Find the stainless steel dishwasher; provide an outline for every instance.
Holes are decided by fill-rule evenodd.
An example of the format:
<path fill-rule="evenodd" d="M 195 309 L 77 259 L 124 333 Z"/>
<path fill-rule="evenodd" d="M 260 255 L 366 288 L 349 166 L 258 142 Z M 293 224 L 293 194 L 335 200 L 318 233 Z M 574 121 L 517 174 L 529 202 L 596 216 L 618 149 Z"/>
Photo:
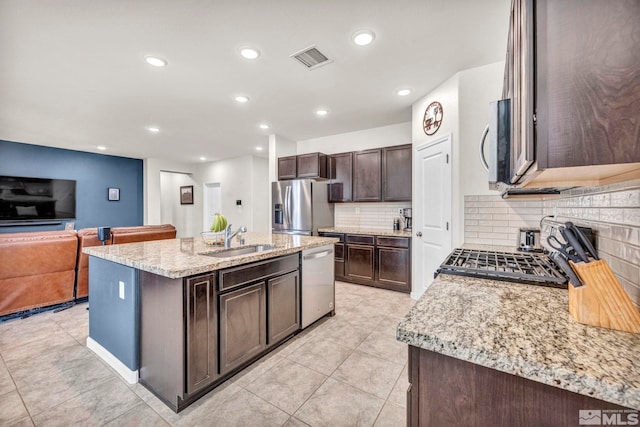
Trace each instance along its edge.
<path fill-rule="evenodd" d="M 302 328 L 305 328 L 328 313 L 334 311 L 335 297 L 334 258 L 334 246 L 333 244 L 306 250 L 302 252 L 301 308 Z"/>

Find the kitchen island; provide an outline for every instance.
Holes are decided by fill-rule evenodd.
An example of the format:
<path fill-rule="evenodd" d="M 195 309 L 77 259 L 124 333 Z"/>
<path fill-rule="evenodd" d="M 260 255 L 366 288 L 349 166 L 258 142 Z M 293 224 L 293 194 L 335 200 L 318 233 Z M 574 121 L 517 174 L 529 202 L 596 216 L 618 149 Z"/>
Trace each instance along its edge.
<path fill-rule="evenodd" d="M 299 331 L 301 325 L 301 269 L 302 258 L 314 260 L 325 257 L 329 266 L 333 265 L 333 243 L 337 240 L 331 238 L 245 233 L 241 241 L 234 239 L 230 248 L 208 245 L 198 238 L 165 240 L 85 248 L 90 257 L 89 277 L 90 299 L 88 346 L 131 383 L 139 380 L 175 411 L 180 410 Z M 333 271 L 328 268 L 330 283 L 319 292 L 332 292 L 330 304 L 323 308 L 311 306 L 320 316 L 333 311 Z"/>
<path fill-rule="evenodd" d="M 568 313 L 568 294 L 566 290 L 516 283 L 440 274 L 398 326 L 396 339 L 409 344 L 409 380 L 411 384 L 408 396 L 409 425 L 433 426 L 450 425 L 485 426 L 491 425 L 546 426 L 578 425 L 579 410 L 599 410 L 602 416 L 613 417 L 618 421 L 634 420 L 640 407 L 640 335 L 578 324 Z"/>

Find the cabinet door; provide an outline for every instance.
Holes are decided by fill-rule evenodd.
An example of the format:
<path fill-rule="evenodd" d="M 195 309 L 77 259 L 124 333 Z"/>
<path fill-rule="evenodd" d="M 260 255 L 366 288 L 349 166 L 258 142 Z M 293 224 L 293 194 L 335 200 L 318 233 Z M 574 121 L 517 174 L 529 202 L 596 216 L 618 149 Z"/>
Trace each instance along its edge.
<path fill-rule="evenodd" d="M 220 318 L 220 373 L 225 374 L 252 358 L 266 348 L 266 301 L 265 288 L 266 284 L 264 281 L 253 285 L 223 294 L 219 296 Z"/>
<path fill-rule="evenodd" d="M 639 136 L 640 122 L 640 53 L 638 45 L 640 38 L 640 4 L 636 1 L 591 1 L 571 0 L 555 1 L 541 0 L 536 2 L 536 53 L 537 115 L 536 138 L 539 168 L 551 168 L 640 162 Z"/>
<path fill-rule="evenodd" d="M 345 247 L 344 243 L 336 243 L 334 246 L 334 262 L 335 278 L 340 279 L 344 278 L 345 274 L 345 262 L 344 253 Z"/>
<path fill-rule="evenodd" d="M 407 292 L 411 291 L 410 282 L 410 256 L 409 249 L 377 247 L 377 265 L 376 284 L 381 287 L 389 289 Z"/>
<path fill-rule="evenodd" d="M 290 156 L 278 158 L 278 180 L 296 179 L 297 175 L 297 156 Z"/>
<path fill-rule="evenodd" d="M 385 201 L 411 201 L 412 195 L 412 144 L 399 146 L 384 148 L 382 152 L 382 199 Z"/>
<path fill-rule="evenodd" d="M 187 377 L 186 392 L 190 394 L 212 383 L 217 377 L 217 319 L 215 293 L 215 276 L 211 275 L 202 276 L 186 279 L 186 311 L 187 315 L 186 322 L 186 373 Z"/>
<path fill-rule="evenodd" d="M 354 202 L 374 201 L 381 201 L 381 150 L 378 149 L 354 152 L 354 168 L 353 199 Z"/>
<path fill-rule="evenodd" d="M 297 178 L 327 178 L 327 162 L 326 155 L 321 153 L 308 153 L 310 154 L 298 155 L 297 158 Z"/>
<path fill-rule="evenodd" d="M 276 344 L 296 331 L 300 328 L 300 287 L 298 270 L 297 271 L 269 280 L 267 284 L 268 314 L 268 345 Z"/>
<path fill-rule="evenodd" d="M 352 185 L 353 163 L 353 152 L 330 155 L 328 162 L 330 184 L 329 182 L 329 202 L 348 202 L 352 201 Z"/>
<path fill-rule="evenodd" d="M 349 280 L 353 280 L 357 283 L 373 283 L 374 277 L 374 247 L 372 246 L 346 244 L 347 253 L 345 269 L 346 271 L 346 276 Z"/>

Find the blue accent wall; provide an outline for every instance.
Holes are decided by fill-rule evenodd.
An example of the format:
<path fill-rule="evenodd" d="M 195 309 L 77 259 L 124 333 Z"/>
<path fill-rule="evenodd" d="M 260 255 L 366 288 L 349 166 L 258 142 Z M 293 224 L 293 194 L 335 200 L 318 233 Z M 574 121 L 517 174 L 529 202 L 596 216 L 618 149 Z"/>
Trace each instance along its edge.
<path fill-rule="evenodd" d="M 66 179 L 76 180 L 76 210 L 75 229 L 102 226 L 118 227 L 142 225 L 144 204 L 143 197 L 143 160 L 137 159 L 97 154 L 0 140 L 0 175 Z M 8 233 L 30 231 L 59 230 L 64 229 L 66 220 L 57 225 L 38 225 L 0 226 L 0 233 Z M 120 201 L 108 201 L 107 192 L 109 187 L 120 188 Z"/>

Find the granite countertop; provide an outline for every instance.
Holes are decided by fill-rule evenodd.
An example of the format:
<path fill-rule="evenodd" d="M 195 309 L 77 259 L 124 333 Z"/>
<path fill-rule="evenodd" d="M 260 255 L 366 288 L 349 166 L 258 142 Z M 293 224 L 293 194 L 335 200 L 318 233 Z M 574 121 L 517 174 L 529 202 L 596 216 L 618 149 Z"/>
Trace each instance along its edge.
<path fill-rule="evenodd" d="M 400 231 L 377 229 L 371 229 L 356 227 L 329 227 L 325 228 L 319 228 L 318 232 L 339 233 L 349 234 L 372 235 L 386 236 L 405 237 L 411 237 L 412 233 L 409 231 Z"/>
<path fill-rule="evenodd" d="M 635 334 L 579 324 L 568 313 L 568 294 L 566 290 L 459 276 L 440 274 L 397 327 L 397 339 L 411 345 L 560 388 L 635 409 L 640 409 L 640 364 L 637 359 L 640 349 L 640 334 Z"/>
<path fill-rule="evenodd" d="M 337 242 L 338 238 L 301 236 L 250 232 L 242 234 L 245 244 L 240 243 L 236 237 L 232 241 L 231 248 L 254 245 L 275 245 L 274 249 L 226 258 L 220 258 L 202 255 L 208 253 L 213 253 L 226 249 L 221 245 L 208 245 L 199 237 L 161 240 L 133 243 L 90 247 L 84 248 L 83 252 L 93 256 L 170 278 L 177 278 L 184 277 L 289 254 Z"/>

